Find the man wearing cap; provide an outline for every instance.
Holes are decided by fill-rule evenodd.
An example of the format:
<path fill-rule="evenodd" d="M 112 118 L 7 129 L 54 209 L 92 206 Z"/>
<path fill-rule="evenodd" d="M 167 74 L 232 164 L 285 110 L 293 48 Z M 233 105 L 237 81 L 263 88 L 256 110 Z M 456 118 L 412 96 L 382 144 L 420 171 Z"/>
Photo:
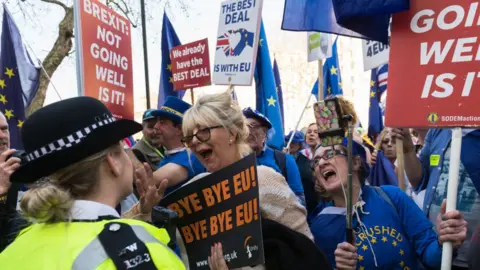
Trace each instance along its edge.
<path fill-rule="evenodd" d="M 160 162 L 159 167 L 154 173 L 155 180 L 159 182 L 164 179 L 168 179 L 168 184 L 169 188 L 166 190 L 166 194 L 178 188 L 183 184 L 198 174 L 205 172 L 205 170 L 198 159 L 192 154 L 187 152 L 181 141 L 183 136 L 182 125 L 183 114 L 192 106 L 177 97 L 167 97 L 165 104 L 158 109 L 153 111 L 152 115 L 158 119 L 154 127 L 157 131 L 158 141 L 166 149 L 164 159 Z"/>
<path fill-rule="evenodd" d="M 157 130 L 154 128 L 157 122 L 157 118 L 151 114 L 154 110 L 150 109 L 145 111 L 142 118 L 142 124 L 143 128 L 142 133 L 143 133 L 143 137 L 139 142 L 134 145 L 133 149 L 134 153 L 138 156 L 139 151 L 142 157 L 138 159 L 147 162 L 151 167 L 154 172 L 157 169 L 160 163 L 164 156 L 163 150 L 160 143 L 159 144 L 159 139 L 157 134 Z"/>
<path fill-rule="evenodd" d="M 242 112 L 246 118 L 246 122 L 250 132 L 248 139 L 248 144 L 257 155 L 257 164 L 267 166 L 272 168 L 279 173 L 283 175 L 291 189 L 295 194 L 300 202 L 305 206 L 304 190 L 301 181 L 300 173 L 293 156 L 271 148 L 267 146 L 266 142 L 267 138 L 267 132 L 272 128 L 272 124 L 270 123 L 269 119 L 259 112 L 251 108 L 245 108 Z"/>

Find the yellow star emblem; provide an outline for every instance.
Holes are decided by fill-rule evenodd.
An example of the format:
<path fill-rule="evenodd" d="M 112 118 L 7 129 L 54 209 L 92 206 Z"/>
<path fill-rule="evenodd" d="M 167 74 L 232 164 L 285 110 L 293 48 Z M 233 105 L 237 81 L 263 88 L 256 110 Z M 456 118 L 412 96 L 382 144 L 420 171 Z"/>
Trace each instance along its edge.
<path fill-rule="evenodd" d="M 400 263 L 400 267 L 401 265 L 403 267 L 405 264 L 402 260 Z"/>
<path fill-rule="evenodd" d="M 3 102 L 1 103 L 6 104 L 7 102 L 5 95 L 1 95 L 0 93 L 0 102 Z"/>
<path fill-rule="evenodd" d="M 330 94 L 331 94 L 331 89 L 330 85 L 327 89 L 327 93 Z"/>
<path fill-rule="evenodd" d="M 404 255 L 404 251 L 401 249 L 399 253 L 401 254 L 399 255 Z"/>
<path fill-rule="evenodd" d="M 360 265 L 359 270 L 365 270 L 365 269 L 362 265 L 361 267 Z"/>
<path fill-rule="evenodd" d="M 17 127 L 21 128 L 23 125 L 24 121 L 18 120 L 18 122 Z"/>
<path fill-rule="evenodd" d="M 376 244 L 377 242 L 376 238 L 373 238 L 371 242 L 372 244 Z"/>
<path fill-rule="evenodd" d="M 375 92 L 373 91 L 370 92 L 370 96 L 371 98 L 375 97 Z"/>
<path fill-rule="evenodd" d="M 248 34 L 245 34 L 244 37 L 247 38 L 248 36 Z"/>
<path fill-rule="evenodd" d="M 4 114 L 7 119 L 10 120 L 12 116 L 13 118 L 14 114 L 13 116 L 13 110 L 10 110 L 6 109 Z"/>
<path fill-rule="evenodd" d="M 3 90 L 6 86 L 6 85 L 4 80 L 0 80 L 0 86 Z"/>
<path fill-rule="evenodd" d="M 373 87 L 375 86 L 375 81 L 371 80 L 370 82 L 370 86 Z"/>
<path fill-rule="evenodd" d="M 362 248 L 364 251 L 368 250 L 368 247 L 365 245 L 363 245 Z"/>
<path fill-rule="evenodd" d="M 167 70 L 171 71 L 172 69 L 172 65 L 170 64 L 167 65 Z"/>
<path fill-rule="evenodd" d="M 382 240 L 384 243 L 387 242 L 387 238 L 384 236 L 383 235 Z"/>
<path fill-rule="evenodd" d="M 267 98 L 268 106 L 274 106 L 275 108 L 275 103 L 278 101 L 274 99 L 272 95 L 268 100 Z"/>
<path fill-rule="evenodd" d="M 337 75 L 337 70 L 339 70 L 332 65 L 332 68 L 330 70 L 331 74 Z"/>
<path fill-rule="evenodd" d="M 397 246 L 397 242 L 395 240 L 394 242 L 393 240 L 392 245 L 396 247 Z"/>
<path fill-rule="evenodd" d="M 363 261 L 364 259 L 365 258 L 361 255 L 358 256 L 359 261 Z"/>
<path fill-rule="evenodd" d="M 15 75 L 13 71 L 13 69 L 6 68 L 6 70 L 4 74 L 8 76 L 10 79 L 12 76 L 16 76 Z"/>
<path fill-rule="evenodd" d="M 173 83 L 174 82 L 173 77 L 170 77 L 169 80 L 170 83 Z"/>
<path fill-rule="evenodd" d="M 263 39 L 261 39 L 260 38 L 259 43 L 260 48 L 263 44 L 261 43 L 263 43 Z"/>
<path fill-rule="evenodd" d="M 343 83 L 341 82 L 337 83 L 339 84 L 339 88 L 342 89 L 343 89 Z"/>
<path fill-rule="evenodd" d="M 248 41 L 245 41 L 245 43 L 248 47 Z"/>

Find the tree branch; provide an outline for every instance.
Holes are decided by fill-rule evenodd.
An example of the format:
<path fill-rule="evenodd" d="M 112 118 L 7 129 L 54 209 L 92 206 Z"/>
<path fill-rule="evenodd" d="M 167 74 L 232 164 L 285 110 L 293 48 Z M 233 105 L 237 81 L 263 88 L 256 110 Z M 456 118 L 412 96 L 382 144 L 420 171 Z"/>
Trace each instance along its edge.
<path fill-rule="evenodd" d="M 69 8 L 66 5 L 58 0 L 41 0 L 41 1 L 54 4 L 58 5 L 64 9 L 65 11 Z M 22 0 L 24 1 L 26 0 Z"/>
<path fill-rule="evenodd" d="M 106 2 L 107 6 L 115 5 L 114 6 L 116 7 L 125 15 L 132 25 L 132 27 L 136 28 L 137 26 L 137 25 L 133 20 L 131 17 L 132 11 L 126 2 L 122 0 L 107 0 Z M 123 8 L 118 2 L 121 2 L 124 6 Z"/>

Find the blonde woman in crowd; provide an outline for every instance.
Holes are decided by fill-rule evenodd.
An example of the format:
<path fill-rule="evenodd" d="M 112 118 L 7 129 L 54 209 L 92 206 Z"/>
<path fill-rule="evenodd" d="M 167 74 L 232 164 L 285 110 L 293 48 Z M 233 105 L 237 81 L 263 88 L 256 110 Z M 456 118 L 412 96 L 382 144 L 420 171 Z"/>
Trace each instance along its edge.
<path fill-rule="evenodd" d="M 283 176 L 267 166 L 257 166 L 259 189 L 260 212 L 262 217 L 262 227 L 264 234 L 266 265 L 255 266 L 254 269 L 268 269 L 269 263 L 282 265 L 286 267 L 290 264 L 297 265 L 293 269 L 328 269 L 328 265 L 322 254 L 315 246 L 312 235 L 306 220 L 306 210 L 296 199 L 295 195 L 289 187 Z M 232 164 L 251 153 L 246 141 L 248 137 L 248 128 L 242 112 L 236 103 L 234 103 L 229 91 L 221 94 L 207 95 L 202 97 L 185 113 L 183 121 L 183 129 L 184 137 L 182 141 L 196 156 L 207 170 L 208 173 L 200 174 L 189 182 L 200 180 L 209 173 L 215 172 Z M 267 243 L 276 240 L 280 242 L 280 238 L 269 239 L 265 231 L 271 232 L 277 230 L 284 234 L 292 234 L 303 246 L 286 243 L 288 248 L 285 252 L 291 256 L 282 258 L 269 249 Z M 221 243 L 212 247 L 212 253 L 209 262 L 211 269 L 222 270 L 228 268 L 223 256 Z"/>
<path fill-rule="evenodd" d="M 34 223 L 21 232 L 14 242 L 0 254 L 0 266 L 1 270 L 36 269 L 127 269 L 139 266 L 143 269 L 185 269 L 180 259 L 166 245 L 171 241 L 165 229 L 160 229 L 142 221 L 121 219 L 115 208 L 126 196 L 132 193 L 135 172 L 132 162 L 123 147 L 123 139 L 140 131 L 143 126 L 131 120 L 116 120 L 103 103 L 91 97 L 78 97 L 51 104 L 37 111 L 26 120 L 22 128 L 22 137 L 26 152 L 26 163 L 13 173 L 11 181 L 30 185 L 41 178 L 45 178 L 42 183 L 37 183 L 23 195 L 20 206 L 23 216 Z M 145 163 L 144 168 L 137 170 L 138 177 L 137 186 L 141 197 L 140 201 L 128 215 L 148 220 L 154 205 L 158 203 L 167 185 L 167 181 L 163 181 L 159 186 L 149 185 L 144 169 L 148 169 L 152 178 L 150 167 Z"/>

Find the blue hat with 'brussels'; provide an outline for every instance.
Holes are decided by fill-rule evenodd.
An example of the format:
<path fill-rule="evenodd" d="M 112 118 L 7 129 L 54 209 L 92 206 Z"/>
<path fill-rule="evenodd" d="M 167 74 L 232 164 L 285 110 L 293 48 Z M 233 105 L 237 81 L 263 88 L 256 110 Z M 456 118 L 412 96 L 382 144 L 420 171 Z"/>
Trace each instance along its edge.
<path fill-rule="evenodd" d="M 151 112 L 151 115 L 155 117 L 165 118 L 171 120 L 176 123 L 182 123 L 182 121 L 184 114 L 191 106 L 191 105 L 184 101 L 176 97 L 169 96 L 166 100 L 164 104 L 158 109 Z"/>
<path fill-rule="evenodd" d="M 305 142 L 305 138 L 304 134 L 300 131 L 295 131 L 294 135 L 292 130 L 286 137 L 285 135 L 285 141 L 289 141 L 293 133 L 293 136 L 292 143 L 303 143 Z"/>
<path fill-rule="evenodd" d="M 264 115 L 256 110 L 255 110 L 250 107 L 246 107 L 248 108 L 243 109 L 243 113 L 246 118 L 253 118 L 259 120 L 263 125 L 267 127 L 267 129 L 271 129 L 272 127 L 272 125 L 268 118 Z"/>

